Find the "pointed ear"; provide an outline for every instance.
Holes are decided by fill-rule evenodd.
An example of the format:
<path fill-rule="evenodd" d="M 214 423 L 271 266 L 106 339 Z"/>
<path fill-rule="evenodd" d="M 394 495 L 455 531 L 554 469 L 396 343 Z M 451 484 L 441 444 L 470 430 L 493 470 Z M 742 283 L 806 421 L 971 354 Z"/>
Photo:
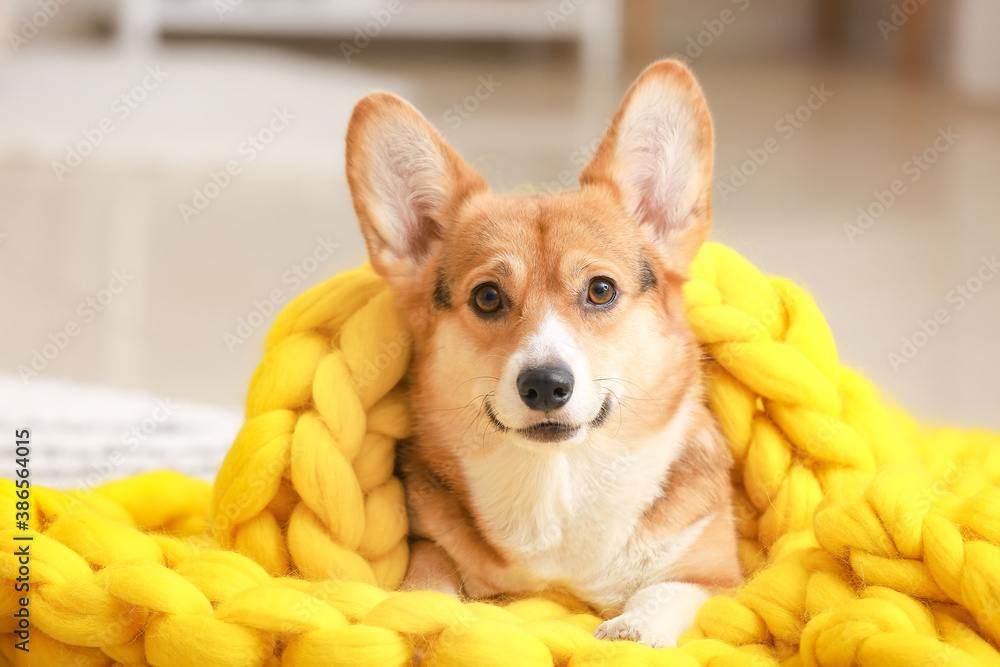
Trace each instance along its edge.
<path fill-rule="evenodd" d="M 346 171 L 356 214 L 366 241 L 373 266 L 393 287 L 411 286 L 432 255 L 460 204 L 472 193 L 488 189 L 485 180 L 468 166 L 419 112 L 402 99 L 388 93 L 378 92 L 366 96 L 355 107 L 349 124 L 346 141 Z"/>
<path fill-rule="evenodd" d="M 582 187 L 600 184 L 613 188 L 628 213 L 658 246 L 672 268 L 684 272 L 711 229 L 711 178 L 713 162 L 713 127 L 703 94 L 691 71 L 678 61 L 664 60 L 649 66 L 629 89 L 594 156 L 578 178 Z"/>

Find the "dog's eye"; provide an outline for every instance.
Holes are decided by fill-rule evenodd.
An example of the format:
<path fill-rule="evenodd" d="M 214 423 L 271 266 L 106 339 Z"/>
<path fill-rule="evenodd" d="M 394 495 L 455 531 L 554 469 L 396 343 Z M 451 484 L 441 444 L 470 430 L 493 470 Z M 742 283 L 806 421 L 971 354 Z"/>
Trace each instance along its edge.
<path fill-rule="evenodd" d="M 478 286 L 473 293 L 473 301 L 477 309 L 483 313 L 493 313 L 497 311 L 501 308 L 502 303 L 499 291 L 497 287 L 490 283 Z"/>
<path fill-rule="evenodd" d="M 606 305 L 610 303 L 615 299 L 617 292 L 609 279 L 603 278 L 596 278 L 590 281 L 588 292 L 588 300 L 591 304 L 598 305 Z"/>

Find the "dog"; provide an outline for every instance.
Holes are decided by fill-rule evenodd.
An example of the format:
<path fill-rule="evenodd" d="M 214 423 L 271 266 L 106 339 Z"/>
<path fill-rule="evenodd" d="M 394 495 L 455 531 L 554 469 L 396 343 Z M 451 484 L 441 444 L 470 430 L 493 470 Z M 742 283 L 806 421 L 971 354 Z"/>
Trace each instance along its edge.
<path fill-rule="evenodd" d="M 561 589 L 586 602 L 605 619 L 593 634 L 611 640 L 633 640 L 653 647 L 674 646 L 708 596 L 741 582 L 730 482 L 732 455 L 706 404 L 701 351 L 686 321 L 682 289 L 688 267 L 710 230 L 714 129 L 701 88 L 685 64 L 667 59 L 650 65 L 630 87 L 591 160 L 579 174 L 579 190 L 514 196 L 497 196 L 416 109 L 398 97 L 380 91 L 363 98 L 354 109 L 346 137 L 347 179 L 372 265 L 393 291 L 414 335 L 409 385 L 414 435 L 397 452 L 411 524 L 411 558 L 403 589 L 439 591 L 475 599 Z"/>

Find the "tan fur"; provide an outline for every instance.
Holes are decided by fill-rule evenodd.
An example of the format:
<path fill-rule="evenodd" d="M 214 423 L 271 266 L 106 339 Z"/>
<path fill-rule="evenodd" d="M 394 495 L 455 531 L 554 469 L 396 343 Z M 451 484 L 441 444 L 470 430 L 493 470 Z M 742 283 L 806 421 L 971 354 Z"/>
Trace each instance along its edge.
<path fill-rule="evenodd" d="M 622 614 L 602 627 L 599 636 L 636 639 L 655 646 L 673 642 L 685 621 L 652 617 L 640 600 L 669 591 L 689 615 L 704 591 L 734 585 L 740 579 L 729 480 L 731 457 L 704 402 L 699 348 L 685 320 L 681 288 L 687 266 L 711 228 L 712 124 L 699 87 L 683 64 L 667 61 L 652 65 L 631 88 L 590 164 L 582 171 L 580 191 L 518 197 L 496 197 L 417 111 L 398 98 L 377 92 L 358 103 L 347 134 L 347 172 L 356 210 L 373 264 L 395 290 L 413 331 L 415 354 L 410 376 L 414 436 L 399 452 L 415 544 L 406 586 L 460 592 L 473 597 L 559 588 L 573 592 L 607 615 Z M 575 359 L 578 384 L 568 405 L 543 417 L 576 428 L 571 441 L 536 444 L 523 439 L 518 432 L 544 418 L 519 404 L 507 380 L 517 359 L 549 359 L 544 355 Z M 485 318 L 469 302 L 475 288 L 487 282 L 500 286 L 505 306 L 498 318 Z M 612 308 L 596 308 L 584 301 L 590 279 L 611 278 L 619 293 Z M 684 159 L 659 170 L 634 169 L 633 159 L 649 159 L 653 168 L 680 155 Z M 609 404 L 613 412 L 602 422 L 602 409 Z"/>

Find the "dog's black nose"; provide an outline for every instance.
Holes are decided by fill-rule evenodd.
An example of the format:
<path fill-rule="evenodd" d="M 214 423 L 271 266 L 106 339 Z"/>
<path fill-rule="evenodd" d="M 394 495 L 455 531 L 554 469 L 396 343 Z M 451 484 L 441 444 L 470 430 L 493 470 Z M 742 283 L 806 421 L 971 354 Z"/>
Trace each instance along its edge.
<path fill-rule="evenodd" d="M 572 394 L 574 383 L 574 377 L 570 370 L 563 366 L 550 366 L 522 371 L 517 378 L 517 387 L 522 401 L 531 409 L 545 412 L 553 410 L 566 404 Z"/>

